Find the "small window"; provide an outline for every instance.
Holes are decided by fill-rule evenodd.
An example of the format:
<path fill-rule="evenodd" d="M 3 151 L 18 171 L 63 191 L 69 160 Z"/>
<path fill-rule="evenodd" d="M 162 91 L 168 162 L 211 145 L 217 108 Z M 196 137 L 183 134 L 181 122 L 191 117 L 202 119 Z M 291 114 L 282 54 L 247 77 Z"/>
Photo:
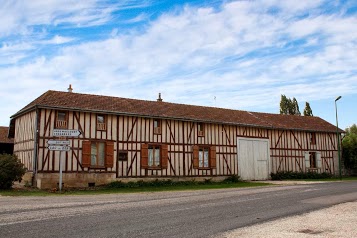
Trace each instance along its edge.
<path fill-rule="evenodd" d="M 200 137 L 204 136 L 204 124 L 202 123 L 198 123 L 198 136 L 202 136 Z"/>
<path fill-rule="evenodd" d="M 154 134 L 161 134 L 161 120 L 157 119 L 154 119 Z"/>
<path fill-rule="evenodd" d="M 316 133 L 312 132 L 310 134 L 310 143 L 313 145 L 317 144 L 316 143 Z"/>
<path fill-rule="evenodd" d="M 104 115 L 97 115 L 97 130 L 103 131 L 106 130 L 106 122 L 105 118 L 106 119 Z"/>
<path fill-rule="evenodd" d="M 121 161 L 127 161 L 128 159 L 128 152 L 126 151 L 119 151 L 118 154 L 118 160 Z"/>
<path fill-rule="evenodd" d="M 63 111 L 57 111 L 56 115 L 55 128 L 60 129 L 67 129 L 68 123 L 67 124 L 68 119 L 68 115 L 67 112 Z"/>

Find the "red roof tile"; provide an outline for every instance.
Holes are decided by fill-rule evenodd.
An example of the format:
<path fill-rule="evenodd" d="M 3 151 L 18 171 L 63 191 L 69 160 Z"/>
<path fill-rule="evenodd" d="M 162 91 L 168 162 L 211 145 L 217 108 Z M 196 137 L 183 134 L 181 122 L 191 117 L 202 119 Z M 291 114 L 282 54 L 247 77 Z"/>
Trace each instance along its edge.
<path fill-rule="evenodd" d="M 123 98 L 97 95 L 52 91 L 50 90 L 39 97 L 11 117 L 15 118 L 19 115 L 28 110 L 32 110 L 35 106 L 53 108 L 86 111 L 90 111 L 119 114 L 133 115 L 147 117 L 154 117 L 169 118 L 183 120 L 190 120 L 217 123 L 243 125 L 258 127 L 301 130 L 314 131 L 334 132 L 337 128 L 318 117 L 310 117 L 287 115 L 260 113 L 211 107 L 197 106 L 173 103 L 141 100 Z"/>
<path fill-rule="evenodd" d="M 13 143 L 13 139 L 9 139 L 8 136 L 8 132 L 9 128 L 8 127 L 4 127 L 0 126 L 0 143 Z"/>

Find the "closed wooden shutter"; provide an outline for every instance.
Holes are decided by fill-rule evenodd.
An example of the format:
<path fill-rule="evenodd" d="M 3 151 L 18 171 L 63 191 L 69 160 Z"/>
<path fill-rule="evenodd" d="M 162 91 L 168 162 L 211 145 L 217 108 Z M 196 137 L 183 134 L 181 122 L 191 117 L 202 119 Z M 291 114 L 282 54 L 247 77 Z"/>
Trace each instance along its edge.
<path fill-rule="evenodd" d="M 167 169 L 168 165 L 168 145 L 164 144 L 165 145 L 161 145 L 161 168 L 163 169 Z"/>
<path fill-rule="evenodd" d="M 83 141 L 82 144 L 82 166 L 84 167 L 88 167 L 90 166 L 91 156 L 91 142 L 89 141 Z"/>
<path fill-rule="evenodd" d="M 320 168 L 318 169 L 322 168 L 322 164 L 321 153 L 319 152 L 316 153 L 316 158 L 317 168 Z"/>
<path fill-rule="evenodd" d="M 307 169 L 310 168 L 310 153 L 309 152 L 305 152 L 305 166 Z"/>
<path fill-rule="evenodd" d="M 197 146 L 193 146 L 193 168 L 199 168 L 199 147 Z"/>
<path fill-rule="evenodd" d="M 211 146 L 210 148 L 209 157 L 210 155 L 210 160 L 209 165 L 210 163 L 210 168 L 216 168 L 216 148 L 215 146 Z"/>
<path fill-rule="evenodd" d="M 110 141 L 106 142 L 106 152 L 105 167 L 113 168 L 111 167 L 113 167 L 114 155 L 114 142 Z"/>
<path fill-rule="evenodd" d="M 144 169 L 148 168 L 148 144 L 141 144 L 141 168 Z"/>

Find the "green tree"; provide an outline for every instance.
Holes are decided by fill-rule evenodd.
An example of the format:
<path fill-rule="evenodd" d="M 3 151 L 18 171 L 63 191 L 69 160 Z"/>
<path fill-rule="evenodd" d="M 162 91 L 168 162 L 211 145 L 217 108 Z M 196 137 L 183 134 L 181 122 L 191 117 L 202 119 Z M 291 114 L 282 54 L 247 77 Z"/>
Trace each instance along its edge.
<path fill-rule="evenodd" d="M 342 151 L 343 149 L 342 157 L 344 161 L 345 168 L 350 169 L 357 169 L 357 128 L 356 124 L 353 124 L 353 125 L 345 130 L 346 134 L 342 141 Z"/>
<path fill-rule="evenodd" d="M 11 188 L 14 182 L 17 181 L 21 182 L 22 178 L 26 171 L 26 169 L 19 159 L 14 155 L 6 154 L 0 154 L 0 189 L 7 189 Z"/>
<path fill-rule="evenodd" d="M 292 99 L 289 98 L 284 95 L 281 95 L 280 108 L 280 114 L 293 115 L 301 115 L 301 112 L 300 114 L 298 103 L 295 97 Z"/>
<path fill-rule="evenodd" d="M 305 107 L 303 113 L 304 116 L 313 116 L 312 110 L 310 106 L 309 102 L 306 102 Z"/>
<path fill-rule="evenodd" d="M 285 95 L 281 95 L 280 106 L 280 114 L 289 114 L 289 109 L 290 107 L 289 100 Z"/>
<path fill-rule="evenodd" d="M 300 112 L 298 103 L 295 97 L 294 96 L 291 102 L 291 106 L 290 104 L 292 112 L 291 114 L 294 115 L 301 115 L 301 112 Z"/>

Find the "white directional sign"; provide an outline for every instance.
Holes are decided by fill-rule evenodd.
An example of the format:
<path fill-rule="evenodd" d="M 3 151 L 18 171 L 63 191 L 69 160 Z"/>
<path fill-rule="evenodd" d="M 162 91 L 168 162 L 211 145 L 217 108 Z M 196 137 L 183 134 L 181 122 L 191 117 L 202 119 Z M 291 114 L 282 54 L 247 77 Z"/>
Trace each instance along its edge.
<path fill-rule="evenodd" d="M 75 137 L 80 135 L 81 133 L 81 131 L 79 130 L 60 129 L 54 129 L 53 132 L 53 136 L 68 137 Z"/>
<path fill-rule="evenodd" d="M 49 150 L 58 151 L 70 151 L 70 147 L 65 145 L 49 145 L 48 148 Z"/>
<path fill-rule="evenodd" d="M 70 145 L 70 141 L 66 140 L 49 140 L 46 142 L 50 145 Z"/>

